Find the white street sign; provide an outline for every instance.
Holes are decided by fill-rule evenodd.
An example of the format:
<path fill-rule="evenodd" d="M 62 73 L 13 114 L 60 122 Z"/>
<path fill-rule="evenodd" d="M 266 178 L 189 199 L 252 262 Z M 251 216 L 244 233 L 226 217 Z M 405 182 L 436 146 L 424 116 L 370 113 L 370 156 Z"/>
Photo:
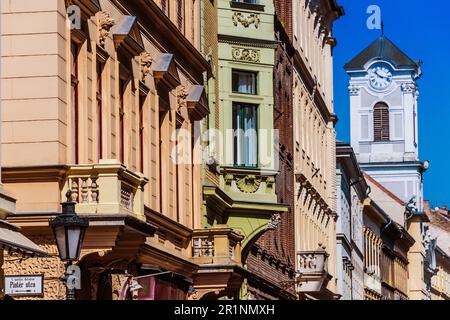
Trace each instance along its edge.
<path fill-rule="evenodd" d="M 43 275 L 5 275 L 5 293 L 11 296 L 43 296 Z"/>

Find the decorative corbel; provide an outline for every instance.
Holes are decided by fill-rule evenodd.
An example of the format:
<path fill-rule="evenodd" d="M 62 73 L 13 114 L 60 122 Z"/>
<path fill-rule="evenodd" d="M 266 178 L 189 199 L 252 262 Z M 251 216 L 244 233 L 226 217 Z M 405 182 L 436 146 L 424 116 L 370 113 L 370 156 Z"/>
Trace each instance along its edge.
<path fill-rule="evenodd" d="M 187 107 L 187 100 L 188 92 L 185 86 L 186 85 L 181 85 L 177 87 L 177 99 L 178 109 L 182 108 L 183 107 Z"/>
<path fill-rule="evenodd" d="M 99 45 L 104 46 L 106 38 L 107 38 L 110 32 L 110 29 L 115 25 L 115 21 L 111 18 L 109 13 L 102 10 L 99 14 L 98 18 L 99 34 Z"/>
<path fill-rule="evenodd" d="M 144 81 L 147 75 L 150 74 L 151 70 L 151 66 L 153 62 L 153 60 L 149 52 L 144 52 L 140 55 L 140 59 L 141 77 L 141 81 Z"/>

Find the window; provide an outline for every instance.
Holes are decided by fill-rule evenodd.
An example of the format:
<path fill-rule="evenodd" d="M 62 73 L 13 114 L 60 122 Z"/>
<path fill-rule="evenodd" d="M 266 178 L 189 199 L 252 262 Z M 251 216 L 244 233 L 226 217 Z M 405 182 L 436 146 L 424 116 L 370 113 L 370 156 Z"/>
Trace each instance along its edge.
<path fill-rule="evenodd" d="M 384 103 L 377 103 L 374 108 L 374 141 L 390 141 L 390 136 L 389 113 L 389 106 Z"/>
<path fill-rule="evenodd" d="M 139 141 L 140 167 L 141 173 L 144 173 L 144 136 L 143 138 L 144 131 L 144 114 L 143 116 L 145 98 L 144 96 L 140 96 L 139 103 L 140 101 L 139 110 Z"/>
<path fill-rule="evenodd" d="M 79 153 L 78 128 L 79 124 L 78 113 L 78 82 L 79 84 L 78 75 L 78 45 L 72 41 L 71 46 L 71 107 L 72 131 L 71 133 L 72 151 L 72 161 L 77 165 L 79 161 Z"/>
<path fill-rule="evenodd" d="M 184 9 L 183 0 L 177 0 L 177 25 L 178 29 L 182 32 L 184 32 Z"/>
<path fill-rule="evenodd" d="M 168 7 L 167 0 L 161 0 L 161 8 L 163 12 L 167 14 L 168 12 Z"/>
<path fill-rule="evenodd" d="M 233 119 L 234 141 L 234 162 L 235 166 L 253 167 L 257 167 L 257 154 L 258 150 L 257 131 L 257 106 L 255 105 L 237 103 L 233 103 Z"/>
<path fill-rule="evenodd" d="M 96 112 L 97 114 L 97 148 L 98 160 L 102 159 L 102 104 L 102 71 L 103 67 L 101 63 L 97 62 L 96 68 L 97 78 L 96 100 L 97 104 Z"/>
<path fill-rule="evenodd" d="M 126 81 L 122 79 L 120 79 L 119 86 L 119 156 L 120 156 L 119 160 L 123 163 L 124 163 L 124 95 L 125 91 Z"/>
<path fill-rule="evenodd" d="M 252 72 L 249 72 L 233 70 L 232 73 L 232 91 L 234 92 L 248 94 L 253 94 L 253 95 L 257 94 L 256 85 L 256 73 Z"/>

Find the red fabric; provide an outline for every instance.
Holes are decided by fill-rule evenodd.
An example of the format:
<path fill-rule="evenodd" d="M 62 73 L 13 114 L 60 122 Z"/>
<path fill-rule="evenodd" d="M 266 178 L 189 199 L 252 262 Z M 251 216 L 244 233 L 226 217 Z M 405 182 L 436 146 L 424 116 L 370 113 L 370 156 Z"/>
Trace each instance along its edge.
<path fill-rule="evenodd" d="M 139 294 L 138 299 L 141 300 L 185 300 L 185 295 L 184 291 L 175 284 L 170 282 L 166 281 L 150 276 L 148 277 L 139 279 L 139 283 L 143 288 L 139 290 Z"/>

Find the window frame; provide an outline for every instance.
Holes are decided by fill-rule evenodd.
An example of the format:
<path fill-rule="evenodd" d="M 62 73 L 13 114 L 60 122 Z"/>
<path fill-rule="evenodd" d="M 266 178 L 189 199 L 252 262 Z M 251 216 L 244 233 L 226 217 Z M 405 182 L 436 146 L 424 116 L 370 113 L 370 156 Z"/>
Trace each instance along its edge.
<path fill-rule="evenodd" d="M 232 69 L 231 85 L 231 89 L 232 93 L 237 94 L 251 95 L 252 96 L 258 95 L 259 92 L 258 87 L 258 73 L 257 71 L 253 71 L 237 69 Z M 250 74 L 254 76 L 253 81 L 253 89 L 251 93 L 247 92 L 235 91 L 234 89 L 235 85 L 234 80 L 234 75 L 235 73 L 248 74 Z M 238 88 L 239 87 L 239 83 L 237 83 Z"/>
<path fill-rule="evenodd" d="M 259 139 L 258 135 L 259 131 L 258 120 L 258 111 L 259 105 L 257 104 L 237 102 L 236 101 L 232 103 L 232 117 L 233 139 L 233 167 L 250 168 L 259 168 Z M 244 110 L 248 108 L 252 108 L 254 116 L 254 127 L 255 133 L 254 150 L 244 150 L 245 154 L 241 155 L 240 159 L 238 159 L 239 155 L 238 150 L 246 148 L 245 147 L 245 131 L 242 137 L 238 137 L 238 130 L 243 130 L 244 124 Z M 255 157 L 253 164 L 249 163 L 246 163 L 246 155 L 248 159 L 253 152 Z M 239 126 L 237 129 L 237 113 L 239 112 L 241 116 Z M 243 140 L 244 146 L 241 146 Z M 240 143 L 239 144 L 239 139 L 242 139 Z"/>
<path fill-rule="evenodd" d="M 391 141 L 391 134 L 390 130 L 391 130 L 390 118 L 391 118 L 389 105 L 384 102 L 377 102 L 373 108 L 373 142 L 387 142 Z M 378 113 L 380 115 L 377 117 Z"/>
<path fill-rule="evenodd" d="M 71 41 L 71 106 L 71 110 L 72 130 L 71 134 L 72 148 L 72 160 L 75 164 L 79 164 L 79 91 L 78 93 L 79 87 L 79 62 L 78 60 L 80 52 L 80 44 L 74 41 Z"/>

